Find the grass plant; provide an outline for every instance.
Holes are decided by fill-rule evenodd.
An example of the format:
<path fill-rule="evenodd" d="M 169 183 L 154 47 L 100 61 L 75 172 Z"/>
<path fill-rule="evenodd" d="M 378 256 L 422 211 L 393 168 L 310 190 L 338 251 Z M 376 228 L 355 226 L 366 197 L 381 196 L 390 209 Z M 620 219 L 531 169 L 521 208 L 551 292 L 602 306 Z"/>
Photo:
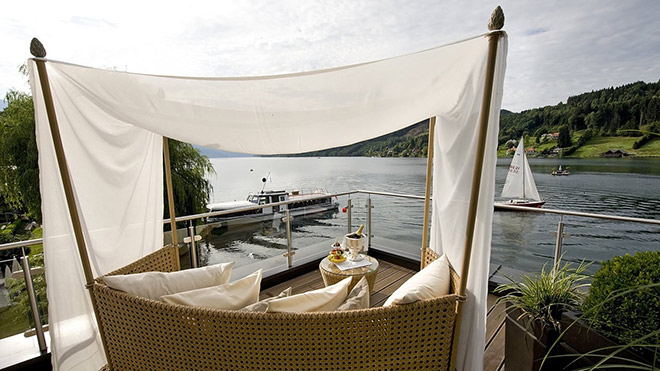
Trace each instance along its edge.
<path fill-rule="evenodd" d="M 542 268 L 540 273 L 532 275 L 523 275 L 520 283 L 506 276 L 510 283 L 501 285 L 496 288 L 494 292 L 503 294 L 499 300 L 511 303 L 507 308 L 509 312 L 519 308 L 522 313 L 518 319 L 525 318 L 538 323 L 545 327 L 550 327 L 559 331 L 561 314 L 565 311 L 577 310 L 585 297 L 584 287 L 588 286 L 587 280 L 589 276 L 584 273 L 589 265 L 582 262 L 576 267 L 571 263 L 566 263 L 557 269 L 546 271 L 546 264 Z"/>

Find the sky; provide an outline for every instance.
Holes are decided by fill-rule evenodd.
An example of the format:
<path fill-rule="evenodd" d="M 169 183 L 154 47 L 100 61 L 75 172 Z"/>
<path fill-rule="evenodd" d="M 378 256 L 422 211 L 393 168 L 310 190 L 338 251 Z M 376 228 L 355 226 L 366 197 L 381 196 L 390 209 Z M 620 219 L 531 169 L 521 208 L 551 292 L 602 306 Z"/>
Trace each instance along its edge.
<path fill-rule="evenodd" d="M 34 0 L 29 2 L 7 1 L 0 5 L 0 98 L 10 89 L 29 91 L 27 79 L 18 72 L 18 67 L 30 57 L 29 44 L 33 36 L 39 38 L 47 49 L 49 58 L 88 66 L 151 74 L 191 76 L 242 76 L 269 75 L 321 69 L 381 59 L 419 51 L 485 33 L 490 14 L 497 5 L 502 5 L 506 19 L 504 28 L 510 38 L 502 108 L 516 111 L 557 104 L 572 95 L 637 81 L 656 82 L 660 80 L 660 0 L 560 1 L 339 0 L 333 1 L 304 0 L 128 1 L 108 1 Z"/>

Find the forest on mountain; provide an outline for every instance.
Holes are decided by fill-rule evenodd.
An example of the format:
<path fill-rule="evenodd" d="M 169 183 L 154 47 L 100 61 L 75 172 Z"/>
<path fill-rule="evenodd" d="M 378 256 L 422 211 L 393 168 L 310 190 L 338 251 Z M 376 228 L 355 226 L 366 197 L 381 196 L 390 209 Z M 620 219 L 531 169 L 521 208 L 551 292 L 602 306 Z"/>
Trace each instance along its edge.
<path fill-rule="evenodd" d="M 531 109 L 516 113 L 505 110 L 501 110 L 498 143 L 501 147 L 509 148 L 514 141 L 524 136 L 528 145 L 539 145 L 538 155 L 553 155 L 553 149 L 561 148 L 560 154 L 566 156 L 573 154 L 581 147 L 592 141 L 598 141 L 630 150 L 636 150 L 660 140 L 660 82 L 647 83 L 641 81 L 617 87 L 612 87 L 568 97 L 566 103 L 561 102 L 556 105 Z M 384 136 L 347 146 L 303 154 L 303 156 L 363 156 L 386 157 L 425 157 L 427 152 L 428 128 L 428 119 L 410 127 Z M 660 155 L 654 151 L 645 155 Z M 559 137 L 546 135 L 560 133 Z"/>

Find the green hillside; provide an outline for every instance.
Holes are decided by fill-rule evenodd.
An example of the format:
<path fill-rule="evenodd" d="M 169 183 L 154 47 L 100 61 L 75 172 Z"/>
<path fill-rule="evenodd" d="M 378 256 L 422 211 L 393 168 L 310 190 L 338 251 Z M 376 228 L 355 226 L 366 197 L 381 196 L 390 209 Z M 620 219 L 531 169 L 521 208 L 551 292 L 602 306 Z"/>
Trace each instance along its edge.
<path fill-rule="evenodd" d="M 507 151 L 521 136 L 525 136 L 525 148 L 534 148 L 537 156 L 596 157 L 609 149 L 622 149 L 635 156 L 660 156 L 660 82 L 652 83 L 637 82 L 629 84 L 585 93 L 568 97 L 566 103 L 526 110 L 518 113 L 502 110 L 500 114 L 500 129 L 498 137 L 498 156 L 505 156 Z M 381 137 L 347 146 L 304 154 L 301 156 L 364 156 L 387 157 L 425 157 L 427 152 L 428 128 L 428 119 L 410 127 Z M 561 154 L 554 152 L 556 148 L 561 148 Z"/>

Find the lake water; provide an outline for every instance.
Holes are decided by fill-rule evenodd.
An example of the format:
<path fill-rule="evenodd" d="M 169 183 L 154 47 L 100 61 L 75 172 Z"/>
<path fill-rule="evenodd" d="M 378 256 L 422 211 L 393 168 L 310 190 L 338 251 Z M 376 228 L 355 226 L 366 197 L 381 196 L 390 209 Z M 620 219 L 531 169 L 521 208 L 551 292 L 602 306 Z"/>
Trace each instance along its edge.
<path fill-rule="evenodd" d="M 332 193 L 356 190 L 368 190 L 420 195 L 424 194 L 426 158 L 269 158 L 250 157 L 246 158 L 211 158 L 217 174 L 210 179 L 214 188 L 213 201 L 245 200 L 248 193 L 261 191 L 261 179 L 269 174 L 265 189 L 280 190 L 323 188 Z M 548 208 L 654 219 L 660 219 L 660 159 L 531 159 L 530 163 L 538 189 Z M 529 272 L 536 271 L 553 259 L 558 215 L 514 212 L 494 212 L 491 263 Z M 660 226 L 573 217 L 564 217 L 565 230 L 570 236 L 564 240 L 565 259 L 579 261 L 583 259 L 596 262 L 627 253 L 660 249 Z M 205 263 L 234 260 L 237 266 L 280 255 L 286 247 L 285 225 L 275 222 L 217 231 L 203 242 L 202 259 Z M 403 248 L 408 254 L 418 255 L 421 242 L 423 201 L 387 197 L 374 195 L 372 221 L 374 244 L 381 238 L 406 243 Z M 297 249 L 322 241 L 339 237 L 346 233 L 347 217 L 341 210 L 348 198 L 340 196 L 340 212 L 328 213 L 312 218 L 297 218 L 293 223 L 293 247 Z M 366 222 L 366 195 L 351 195 L 353 206 L 353 226 Z M 496 196 L 500 193 L 509 165 L 510 159 L 498 159 L 496 175 Z M 560 164 L 571 169 L 572 175 L 565 177 L 554 177 L 549 174 Z"/>

